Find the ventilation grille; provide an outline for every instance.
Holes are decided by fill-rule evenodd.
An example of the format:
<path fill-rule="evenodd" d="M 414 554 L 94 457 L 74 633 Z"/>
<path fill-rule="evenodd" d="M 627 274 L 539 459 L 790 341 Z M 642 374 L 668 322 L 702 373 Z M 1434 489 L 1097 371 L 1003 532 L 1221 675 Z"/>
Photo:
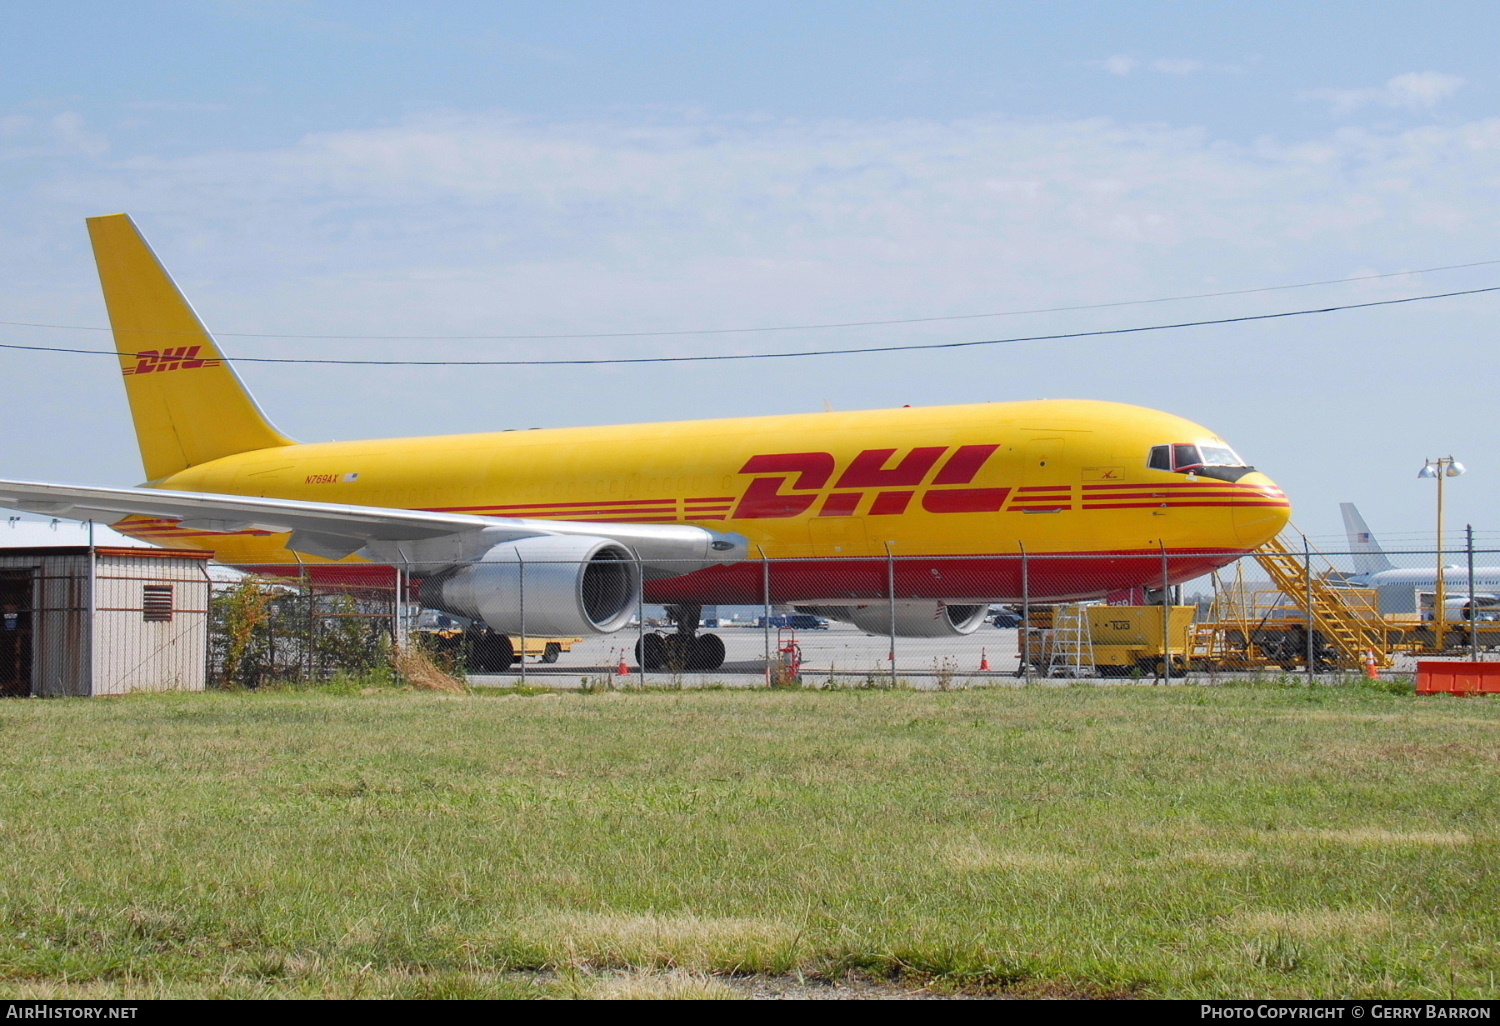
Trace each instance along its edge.
<path fill-rule="evenodd" d="M 143 620 L 147 622 L 170 622 L 173 617 L 173 585 L 144 585 L 143 590 Z"/>

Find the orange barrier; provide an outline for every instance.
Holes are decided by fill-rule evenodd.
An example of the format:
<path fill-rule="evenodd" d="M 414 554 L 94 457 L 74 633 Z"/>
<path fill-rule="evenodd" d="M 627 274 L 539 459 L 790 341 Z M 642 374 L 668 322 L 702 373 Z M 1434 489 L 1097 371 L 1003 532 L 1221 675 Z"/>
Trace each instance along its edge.
<path fill-rule="evenodd" d="M 1416 690 L 1418 694 L 1446 693 L 1463 694 L 1500 693 L 1500 662 L 1436 661 L 1419 661 L 1417 665 Z"/>

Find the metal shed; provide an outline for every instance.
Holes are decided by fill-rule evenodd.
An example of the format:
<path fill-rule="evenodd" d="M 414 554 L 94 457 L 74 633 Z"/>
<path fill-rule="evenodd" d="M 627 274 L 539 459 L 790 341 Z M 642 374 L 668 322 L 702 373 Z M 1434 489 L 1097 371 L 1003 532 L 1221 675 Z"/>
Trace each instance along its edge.
<path fill-rule="evenodd" d="M 72 546 L 0 548 L 0 696 L 93 696 L 157 690 L 202 690 L 205 685 L 210 589 L 207 553 L 168 549 Z"/>

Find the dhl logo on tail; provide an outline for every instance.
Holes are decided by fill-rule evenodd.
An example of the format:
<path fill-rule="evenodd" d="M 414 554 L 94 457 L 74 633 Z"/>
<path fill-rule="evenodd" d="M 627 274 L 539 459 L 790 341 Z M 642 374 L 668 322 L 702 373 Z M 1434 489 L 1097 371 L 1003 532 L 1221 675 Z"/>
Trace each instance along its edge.
<path fill-rule="evenodd" d="M 133 375 L 210 367 L 218 367 L 222 362 L 218 359 L 201 359 L 197 357 L 203 346 L 195 345 L 169 348 L 162 350 L 147 350 L 134 354 L 136 365 L 123 367 L 124 375 Z"/>

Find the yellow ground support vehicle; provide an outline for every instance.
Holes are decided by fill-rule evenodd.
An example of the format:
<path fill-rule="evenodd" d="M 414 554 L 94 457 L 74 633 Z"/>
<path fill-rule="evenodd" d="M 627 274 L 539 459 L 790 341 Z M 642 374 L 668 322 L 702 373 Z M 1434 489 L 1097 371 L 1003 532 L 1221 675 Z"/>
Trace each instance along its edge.
<path fill-rule="evenodd" d="M 1173 673 L 1185 672 L 1189 664 L 1196 606 L 1168 606 L 1164 617 L 1162 605 L 1109 605 L 1073 604 L 1033 610 L 1022 637 L 1022 655 L 1041 676 L 1073 676 L 1091 674 L 1103 677 L 1155 676 L 1161 674 L 1169 656 Z"/>
<path fill-rule="evenodd" d="M 1130 676 L 1135 669 L 1150 676 L 1161 671 L 1164 652 L 1170 653 L 1174 673 L 1187 669 L 1192 629 L 1196 608 L 1192 606 L 1169 606 L 1164 617 L 1161 605 L 1147 606 L 1087 606 L 1094 664 L 1100 676 Z M 1168 642 L 1163 645 L 1164 631 Z"/>
<path fill-rule="evenodd" d="M 526 637 L 523 646 L 521 638 L 496 633 L 486 628 L 471 626 L 467 631 L 450 618 L 442 617 L 449 623 L 432 626 L 418 626 L 412 631 L 415 637 L 428 639 L 434 650 L 441 654 L 461 655 L 463 668 L 471 672 L 502 672 L 526 657 L 548 664 L 557 662 L 561 655 L 583 640 L 579 637 Z"/>

